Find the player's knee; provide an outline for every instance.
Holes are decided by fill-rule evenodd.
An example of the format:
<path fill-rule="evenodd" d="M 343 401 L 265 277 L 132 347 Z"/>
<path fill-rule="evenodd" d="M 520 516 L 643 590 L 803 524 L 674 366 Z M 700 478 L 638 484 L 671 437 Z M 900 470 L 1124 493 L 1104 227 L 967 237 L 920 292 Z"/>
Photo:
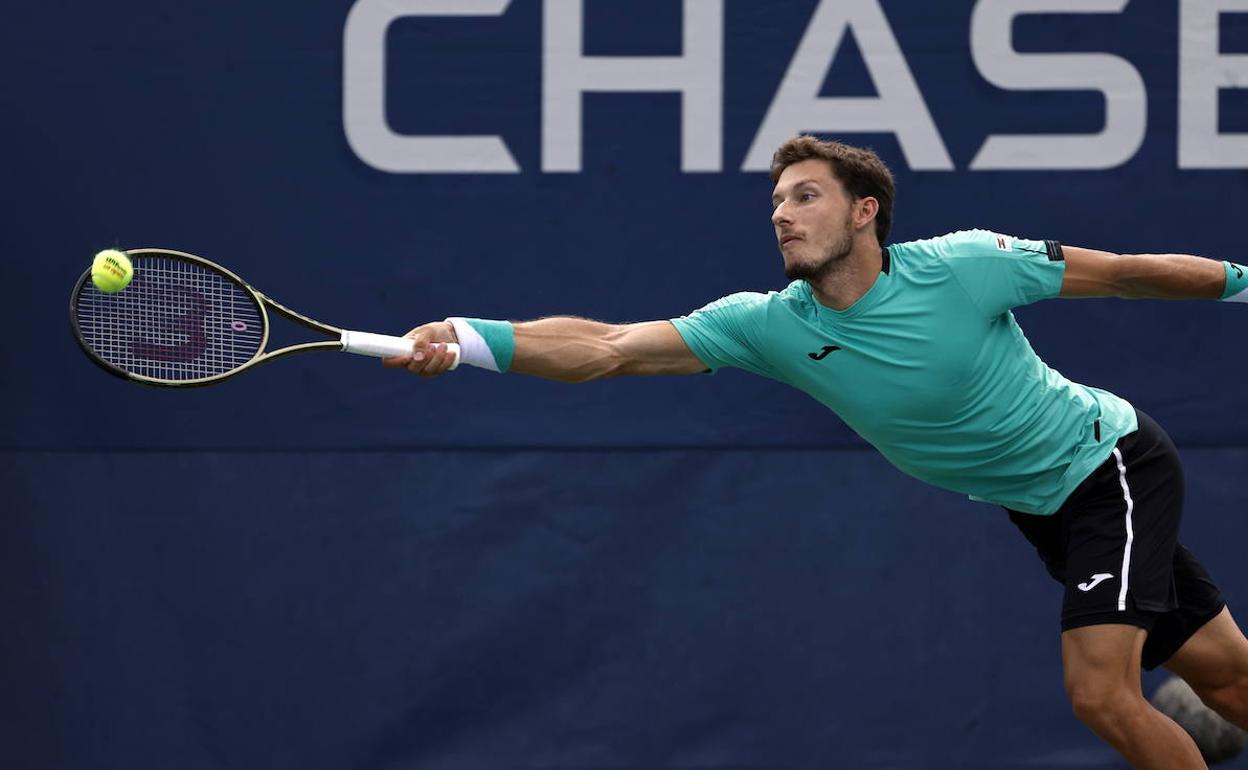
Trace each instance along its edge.
<path fill-rule="evenodd" d="M 1241 673 L 1231 676 L 1216 684 L 1208 684 L 1193 688 L 1202 701 L 1225 719 L 1241 727 L 1248 728 L 1248 674 Z"/>
<path fill-rule="evenodd" d="M 1142 697 L 1132 691 L 1125 683 L 1105 681 L 1068 681 L 1066 683 L 1066 691 L 1075 716 L 1086 725 L 1094 728 L 1099 725 L 1120 724 L 1130 715 L 1146 705 Z"/>
<path fill-rule="evenodd" d="M 1204 704 L 1228 720 L 1242 727 L 1248 728 L 1248 655 L 1240 654 L 1232 656 L 1224 656 L 1216 661 L 1216 665 L 1208 665 L 1184 673 L 1184 678 Z"/>

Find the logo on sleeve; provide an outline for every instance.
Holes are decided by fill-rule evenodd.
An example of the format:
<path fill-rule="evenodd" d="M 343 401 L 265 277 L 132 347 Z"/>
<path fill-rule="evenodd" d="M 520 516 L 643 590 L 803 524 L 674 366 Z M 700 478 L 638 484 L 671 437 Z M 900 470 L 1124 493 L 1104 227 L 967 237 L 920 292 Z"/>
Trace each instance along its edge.
<path fill-rule="evenodd" d="M 838 346 L 832 345 L 825 345 L 820 351 L 808 353 L 809 358 L 816 361 L 820 361 L 827 357 L 830 353 L 842 349 Z"/>
<path fill-rule="evenodd" d="M 1088 582 L 1080 583 L 1076 586 L 1083 592 L 1089 592 L 1103 581 L 1114 578 L 1113 574 L 1105 573 L 1098 573 L 1093 575 Z"/>
<path fill-rule="evenodd" d="M 1010 252 L 1009 238 L 999 235 L 996 238 L 996 247 L 1000 250 Z"/>

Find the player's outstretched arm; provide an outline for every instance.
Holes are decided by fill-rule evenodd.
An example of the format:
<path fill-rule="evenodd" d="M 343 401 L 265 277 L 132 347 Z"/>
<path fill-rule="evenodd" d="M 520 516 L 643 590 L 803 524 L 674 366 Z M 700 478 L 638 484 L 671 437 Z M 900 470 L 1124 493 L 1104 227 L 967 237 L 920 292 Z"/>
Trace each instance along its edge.
<path fill-rule="evenodd" d="M 460 344 L 464 363 L 501 371 L 509 371 L 572 383 L 624 375 L 692 374 L 707 368 L 690 350 L 673 325 L 666 320 L 627 324 L 611 324 L 571 317 L 555 317 L 534 321 L 513 323 L 470 319 L 451 319 L 419 326 L 405 335 L 413 340 L 413 355 L 383 359 L 384 366 L 407 369 L 423 376 L 435 376 L 446 372 L 453 363 L 445 343 L 456 342 Z"/>
<path fill-rule="evenodd" d="M 1242 266 L 1184 254 L 1151 254 L 1123 255 L 1088 249 L 1064 246 L 1065 269 L 1060 297 L 1106 297 L 1172 299 L 1222 299 L 1248 302 L 1248 279 Z"/>
<path fill-rule="evenodd" d="M 698 373 L 706 370 L 707 366 L 695 356 L 671 322 L 665 320 L 616 325 L 576 318 L 561 317 L 514 324 L 516 346 L 511 371 L 568 382 L 580 382 L 622 375 L 673 375 Z"/>

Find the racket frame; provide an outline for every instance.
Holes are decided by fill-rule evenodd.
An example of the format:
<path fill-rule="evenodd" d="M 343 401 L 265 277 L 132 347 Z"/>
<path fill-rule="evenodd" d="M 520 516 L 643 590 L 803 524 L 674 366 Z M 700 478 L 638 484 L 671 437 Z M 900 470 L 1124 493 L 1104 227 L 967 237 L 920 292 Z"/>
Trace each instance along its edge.
<path fill-rule="evenodd" d="M 226 372 L 212 376 L 185 380 L 167 380 L 129 372 L 108 362 L 93 351 L 84 338 L 77 319 L 77 299 L 86 282 L 91 280 L 91 269 L 87 269 L 75 284 L 70 299 L 70 324 L 78 345 L 93 363 L 108 373 L 123 379 L 154 387 L 185 388 L 215 384 L 266 362 L 293 354 L 324 350 L 345 351 L 342 329 L 313 319 L 284 306 L 256 289 L 230 270 L 216 263 L 189 253 L 159 248 L 138 248 L 124 251 L 130 257 L 150 255 L 185 261 L 206 267 L 218 273 L 244 290 L 255 302 L 262 322 L 263 332 L 257 351 L 248 361 Z M 266 352 L 269 336 L 269 307 L 281 316 L 308 329 L 330 335 L 337 335 L 339 339 L 305 342 Z"/>

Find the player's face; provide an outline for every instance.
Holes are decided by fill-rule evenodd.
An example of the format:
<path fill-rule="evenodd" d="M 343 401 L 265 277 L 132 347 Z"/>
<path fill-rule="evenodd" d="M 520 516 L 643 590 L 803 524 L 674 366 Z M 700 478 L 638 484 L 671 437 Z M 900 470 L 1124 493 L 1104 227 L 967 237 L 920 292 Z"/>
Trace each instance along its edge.
<path fill-rule="evenodd" d="M 773 191 L 773 226 L 784 261 L 785 273 L 790 280 L 819 278 L 849 254 L 853 245 L 854 230 L 851 210 L 852 200 L 832 173 L 829 162 L 820 159 L 809 159 L 789 166 L 783 171 Z"/>

